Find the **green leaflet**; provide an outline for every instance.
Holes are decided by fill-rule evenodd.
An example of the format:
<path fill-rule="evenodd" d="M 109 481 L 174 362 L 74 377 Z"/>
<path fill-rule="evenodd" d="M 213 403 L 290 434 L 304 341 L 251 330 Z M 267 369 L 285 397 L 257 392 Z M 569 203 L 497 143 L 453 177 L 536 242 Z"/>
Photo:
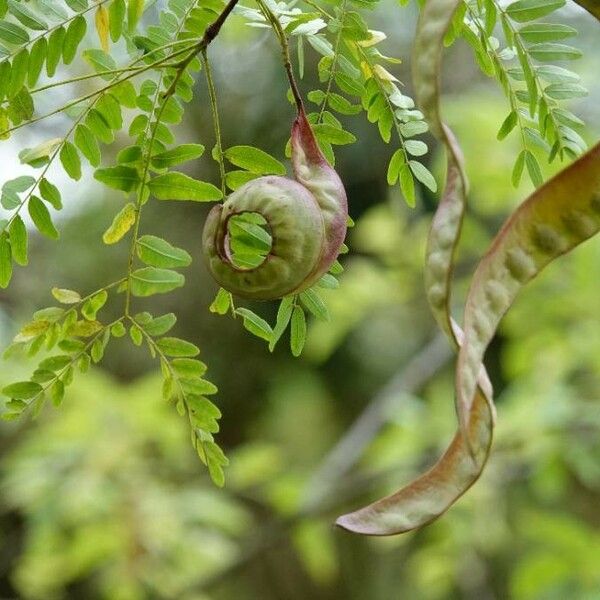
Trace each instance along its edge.
<path fill-rule="evenodd" d="M 62 49 L 66 32 L 64 27 L 61 26 L 53 31 L 48 39 L 46 63 L 46 72 L 49 77 L 53 77 L 55 73 L 62 54 Z"/>
<path fill-rule="evenodd" d="M 153 336 L 165 335 L 174 325 L 177 319 L 173 313 L 168 313 L 154 319 L 144 325 L 144 329 L 147 334 Z"/>
<path fill-rule="evenodd" d="M 109 21 L 110 35 L 113 42 L 117 42 L 121 36 L 126 12 L 125 0 L 113 0 L 110 5 L 108 10 L 109 14 Z"/>
<path fill-rule="evenodd" d="M 170 337 L 164 337 L 158 340 L 157 345 L 166 356 L 175 357 L 192 357 L 198 355 L 200 351 L 194 344 L 178 338 Z"/>
<path fill-rule="evenodd" d="M 161 238 L 150 235 L 144 235 L 137 240 L 136 245 L 136 251 L 139 258 L 147 265 L 158 267 L 167 267 L 176 268 L 189 266 L 191 263 L 191 257 L 185 250 L 175 247 Z"/>
<path fill-rule="evenodd" d="M 27 257 L 28 242 L 27 231 L 24 223 L 21 217 L 17 214 L 13 219 L 9 229 L 10 244 L 13 260 L 19 265 L 24 266 L 28 264 L 28 255 Z"/>
<path fill-rule="evenodd" d="M 83 39 L 85 35 L 87 27 L 87 23 L 84 17 L 78 15 L 68 26 L 63 44 L 62 51 L 63 62 L 68 65 L 73 61 L 76 55 L 78 46 Z"/>
<path fill-rule="evenodd" d="M 11 280 L 12 274 L 12 264 L 11 245 L 7 234 L 4 231 L 0 236 L 0 288 L 6 288 Z"/>
<path fill-rule="evenodd" d="M 35 196 L 31 196 L 28 205 L 29 214 L 38 231 L 44 235 L 53 239 L 59 239 L 59 234 L 54 225 L 49 212 L 45 205 L 40 199 Z"/>
<path fill-rule="evenodd" d="M 224 156 L 234 165 L 260 175 L 267 174 L 285 175 L 286 170 L 283 164 L 262 150 L 249 146 L 235 146 L 224 151 Z"/>
<path fill-rule="evenodd" d="M 127 18 L 129 31 L 130 33 L 134 31 L 138 21 L 142 14 L 144 9 L 144 4 L 143 0 L 127 0 Z"/>
<path fill-rule="evenodd" d="M 130 287 L 132 295 L 138 297 L 146 297 L 161 293 L 167 293 L 175 289 L 184 285 L 185 279 L 183 275 L 171 270 L 152 267 L 144 267 L 133 272 L 130 279 Z"/>
<path fill-rule="evenodd" d="M 38 15 L 27 6 L 22 3 L 15 0 L 8 0 L 9 11 L 26 27 L 33 30 L 42 31 L 48 29 L 48 24 Z"/>
<path fill-rule="evenodd" d="M 42 387 L 37 383 L 29 381 L 22 382 L 17 382 L 7 386 L 2 389 L 2 394 L 12 398 L 28 400 L 34 397 L 42 391 Z"/>
<path fill-rule="evenodd" d="M 415 83 L 422 108 L 433 131 L 444 143 L 448 152 L 448 172 L 445 192 L 432 224 L 427 253 L 426 282 L 429 300 L 438 323 L 460 348 L 456 372 L 457 406 L 460 428 L 445 454 L 429 471 L 396 493 L 338 519 L 337 524 L 351 531 L 371 535 L 390 535 L 415 529 L 434 520 L 452 505 L 477 479 L 486 462 L 492 437 L 494 413 L 489 382 L 483 369 L 483 356 L 500 320 L 522 287 L 555 258 L 567 252 L 600 230 L 600 144 L 555 177 L 526 200 L 501 229 L 475 272 L 466 304 L 464 334 L 449 314 L 450 278 L 454 251 L 460 232 L 466 193 L 466 185 L 460 152 L 451 131 L 442 123 L 439 113 L 439 69 L 443 38 L 458 4 L 455 0 L 430 0 L 422 10 L 414 55 Z"/>
<path fill-rule="evenodd" d="M 301 353 L 305 343 L 306 337 L 306 319 L 305 314 L 301 307 L 295 306 L 293 309 L 291 316 L 290 339 L 290 345 L 293 356 L 298 357 Z"/>
<path fill-rule="evenodd" d="M 196 180 L 182 173 L 176 172 L 170 172 L 154 177 L 148 184 L 148 188 L 155 197 L 160 200 L 184 200 L 204 202 L 212 201 L 221 199 L 222 195 L 221 191 L 213 185 L 208 183 Z"/>
<path fill-rule="evenodd" d="M 71 142 L 65 141 L 60 151 L 60 160 L 66 172 L 72 179 L 77 180 L 81 179 L 81 162 L 77 151 L 75 147 Z"/>
<path fill-rule="evenodd" d="M 0 41 L 2 41 L 15 46 L 26 44 L 29 40 L 29 35 L 23 28 L 13 23 L 6 21 L 0 21 Z"/>
<path fill-rule="evenodd" d="M 137 171 L 133 168 L 120 165 L 117 166 L 97 169 L 94 174 L 94 178 L 112 188 L 126 192 L 129 192 L 135 189 L 139 183 L 139 176 Z"/>
<path fill-rule="evenodd" d="M 518 0 L 509 5 L 506 10 L 507 14 L 514 20 L 520 22 L 525 22 L 537 19 L 546 16 L 558 8 L 564 6 L 565 0 Z"/>
<path fill-rule="evenodd" d="M 157 168 L 168 168 L 200 157 L 204 151 L 204 146 L 197 144 L 183 144 L 175 148 L 163 152 L 153 156 L 151 160 L 153 166 Z"/>
<path fill-rule="evenodd" d="M 76 127 L 74 137 L 75 144 L 93 167 L 99 167 L 101 160 L 101 152 L 97 140 L 86 126 L 82 124 L 78 124 Z"/>
<path fill-rule="evenodd" d="M 268 323 L 250 310 L 244 308 L 236 309 L 236 314 L 240 315 L 243 319 L 244 327 L 253 334 L 267 341 L 271 339 L 273 332 Z"/>
<path fill-rule="evenodd" d="M 79 293 L 75 291 L 67 289 L 54 287 L 51 292 L 54 297 L 61 303 L 66 304 L 76 304 L 81 301 L 81 297 Z"/>
<path fill-rule="evenodd" d="M 103 233 L 103 242 L 108 245 L 116 243 L 123 238 L 135 223 L 136 213 L 136 206 L 129 201 L 114 218 L 113 221 L 107 230 Z"/>

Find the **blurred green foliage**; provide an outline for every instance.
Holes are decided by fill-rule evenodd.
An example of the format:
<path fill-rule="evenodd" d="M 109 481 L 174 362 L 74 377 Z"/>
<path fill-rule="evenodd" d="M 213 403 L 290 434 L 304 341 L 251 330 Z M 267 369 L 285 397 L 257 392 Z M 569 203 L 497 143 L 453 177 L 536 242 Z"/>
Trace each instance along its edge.
<path fill-rule="evenodd" d="M 332 528 L 333 516 L 396 488 L 432 462 L 445 446 L 454 428 L 452 366 L 450 362 L 414 394 L 398 393 L 393 411 L 351 472 L 330 479 L 326 492 L 315 502 L 314 476 L 330 449 L 386 383 L 415 355 L 426 351 L 435 331 L 422 291 L 422 257 L 433 198 L 425 192 L 417 210 L 409 210 L 396 192 L 385 187 L 385 148 L 367 127 L 356 132 L 361 142 L 339 156 L 338 165 L 349 191 L 352 216 L 356 218 L 339 293 L 327 295 L 332 321 L 311 323 L 305 357 L 295 361 L 283 349 L 270 356 L 261 342 L 243 334 L 238 324 L 206 312 L 215 290 L 201 264 L 199 244 L 203 207 L 153 208 L 148 222 L 162 222 L 194 257 L 195 273 L 186 289 L 158 302 L 181 315 L 177 327 L 209 354 L 223 415 L 221 440 L 232 458 L 225 490 L 214 489 L 188 446 L 186 423 L 158 397 L 146 357 L 117 342 L 104 369 L 76 382 L 58 412 L 48 408 L 35 422 L 0 424 L 0 597 L 33 600 L 73 599 L 292 600 L 447 600 L 599 600 L 600 594 L 600 321 L 598 314 L 600 239 L 593 239 L 552 266 L 519 298 L 487 356 L 500 414 L 492 459 L 480 482 L 443 518 L 420 532 L 387 539 L 359 539 Z M 527 192 L 510 188 L 510 171 L 515 149 L 493 141 L 504 109 L 497 91 L 485 85 L 460 49 L 448 61 L 457 74 L 446 101 L 448 118 L 463 144 L 472 185 L 471 210 L 458 269 L 457 307 L 475 262 L 505 216 Z M 39 238 L 32 246 L 32 267 L 16 273 L 14 287 L 0 296 L 0 337 L 8 340 L 26 315 L 49 300 L 42 294 L 54 284 L 91 290 L 104 276 L 96 266 L 101 236 L 115 200 L 86 198 L 86 212 L 72 210 L 59 247 Z M 222 108 L 227 145 L 251 139 L 276 154 L 285 140 L 289 109 L 272 96 L 232 85 Z M 284 85 L 276 55 L 258 47 L 262 59 L 258 88 Z M 199 102 L 185 135 L 206 139 L 210 118 Z M 224 81 L 245 63 L 230 64 L 234 46 L 226 46 L 216 72 Z M 1 364 L 0 386 L 28 371 L 28 365 L 15 361 Z M 591 101 L 578 106 L 590 121 L 600 122 L 598 106 Z M 406 39 L 405 29 L 390 44 Z M 589 28 L 588 46 L 597 45 Z"/>

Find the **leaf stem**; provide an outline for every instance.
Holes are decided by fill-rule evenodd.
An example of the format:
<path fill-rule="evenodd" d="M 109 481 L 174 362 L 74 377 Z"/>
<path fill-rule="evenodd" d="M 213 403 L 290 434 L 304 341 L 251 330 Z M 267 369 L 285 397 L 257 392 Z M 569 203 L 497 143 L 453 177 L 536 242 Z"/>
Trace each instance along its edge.
<path fill-rule="evenodd" d="M 331 93 L 332 86 L 335 75 L 338 62 L 339 45 L 342 37 L 343 25 L 346 13 L 347 0 L 343 0 L 340 10 L 340 15 L 339 19 L 342 24 L 337 33 L 334 49 L 334 56 L 329 71 L 329 75 L 324 98 L 320 107 L 317 121 L 318 123 L 322 122 L 323 115 L 326 108 L 328 99 Z"/>
<path fill-rule="evenodd" d="M 490 44 L 488 37 L 478 15 L 477 15 L 466 1 L 465 4 L 474 24 L 480 32 L 482 42 L 485 46 L 487 52 L 491 55 L 498 80 L 504 89 L 506 94 L 512 111 L 516 113 L 521 142 L 522 150 L 528 151 L 529 150 L 524 130 L 525 126 L 523 123 L 523 115 L 519 109 L 515 91 L 510 81 L 510 77 L 502 67 L 501 60 L 498 51 Z"/>
<path fill-rule="evenodd" d="M 107 291 L 117 286 L 126 281 L 126 278 L 122 278 L 100 288 L 95 290 L 87 295 L 83 297 L 76 303 L 69 305 L 67 309 L 65 309 L 65 314 L 58 319 L 57 322 L 64 318 L 71 310 L 78 310 L 81 305 L 94 296 L 104 291 Z"/>
<path fill-rule="evenodd" d="M 553 109 L 557 107 L 557 102 L 546 94 L 545 90 L 537 71 L 536 66 L 532 63 L 529 55 L 521 37 L 519 30 L 515 28 L 505 8 L 497 0 L 493 0 L 500 14 L 504 17 L 504 21 L 512 33 L 516 45 L 529 66 L 535 85 L 541 97 L 548 107 L 548 115 L 552 123 L 552 128 L 556 136 L 554 142 L 558 144 L 558 152 L 561 161 L 563 160 L 565 147 L 559 124 L 556 119 Z M 543 137 L 546 137 L 547 128 L 544 123 L 539 123 L 539 103 L 536 109 L 538 116 L 538 128 Z"/>
<path fill-rule="evenodd" d="M 331 14 L 320 6 L 315 2 L 311 0 L 303 0 L 305 3 L 317 10 L 320 14 L 329 18 L 329 19 L 333 19 L 333 15 Z"/>
<path fill-rule="evenodd" d="M 148 120 L 144 134 L 146 142 L 146 153 L 144 163 L 143 172 L 136 199 L 135 214 L 135 219 L 132 238 L 130 246 L 127 271 L 127 286 L 125 302 L 125 315 L 130 319 L 131 296 L 131 279 L 140 224 L 142 207 L 144 202 L 145 189 L 152 155 L 152 151 L 156 134 L 161 117 L 167 102 L 170 96 L 165 96 L 157 114 L 151 134 L 150 133 L 150 125 L 152 121 Z M 153 113 L 160 97 L 160 90 L 163 78 L 163 73 L 161 73 L 157 86 L 153 102 Z M 149 133 L 151 138 L 148 140 Z"/>
<path fill-rule="evenodd" d="M 179 377 L 172 367 L 167 357 L 149 333 L 132 317 L 128 316 L 129 321 L 137 327 L 138 327 L 145 339 L 148 345 L 155 353 L 168 370 L 170 377 L 176 384 L 179 389 L 179 397 L 184 404 L 189 423 L 193 433 L 193 440 L 194 450 L 199 451 L 198 445 L 199 445 L 204 457 L 205 464 L 208 464 L 208 459 L 203 441 L 196 434 L 196 427 L 192 421 L 192 415 L 186 399 L 186 393 L 181 384 Z"/>
<path fill-rule="evenodd" d="M 373 63 L 370 59 L 367 53 L 360 45 L 356 44 L 357 49 L 368 66 L 379 89 L 386 102 L 388 109 L 391 113 L 394 126 L 397 134 L 404 159 L 405 164 L 409 166 L 410 158 L 405 146 L 405 141 L 400 129 L 400 124 L 397 116 L 396 115 L 396 111 L 389 98 L 389 94 L 386 90 L 384 85 L 374 70 Z"/>
<path fill-rule="evenodd" d="M 299 113 L 304 113 L 304 107 L 302 98 L 294 75 L 290 57 L 289 47 L 286 35 L 277 16 L 271 10 L 262 0 L 257 0 L 258 6 L 265 17 L 271 24 L 275 32 L 281 48 L 284 66 L 289 82 L 293 97 Z"/>
<path fill-rule="evenodd" d="M 173 81 L 168 89 L 165 93 L 166 97 L 173 94 L 179 80 L 189 65 L 194 59 L 198 53 L 204 51 L 217 36 L 226 20 L 237 4 L 239 0 L 230 0 L 223 10 L 212 24 L 208 26 L 201 40 L 195 46 L 189 56 L 182 60 L 178 67 L 178 71 Z"/>
<path fill-rule="evenodd" d="M 222 143 L 220 123 L 215 85 L 212 76 L 212 70 L 207 55 L 206 49 L 201 52 L 201 57 L 205 72 L 210 101 L 214 132 L 215 132 L 215 144 L 218 160 L 220 172 L 221 186 L 222 195 L 224 200 L 226 196 L 226 176 Z"/>

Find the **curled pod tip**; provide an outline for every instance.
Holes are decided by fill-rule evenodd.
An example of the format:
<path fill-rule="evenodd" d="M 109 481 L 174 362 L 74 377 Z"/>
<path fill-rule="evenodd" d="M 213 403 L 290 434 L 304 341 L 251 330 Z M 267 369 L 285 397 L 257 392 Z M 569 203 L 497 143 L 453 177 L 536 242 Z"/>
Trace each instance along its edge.
<path fill-rule="evenodd" d="M 348 212 L 346 194 L 340 178 L 322 154 L 304 112 L 300 111 L 292 126 L 291 138 L 294 179 L 277 176 L 264 176 L 250 181 L 233 192 L 223 203 L 216 206 L 209 213 L 203 232 L 203 253 L 210 273 L 221 286 L 234 294 L 251 299 L 264 300 L 276 299 L 308 288 L 327 272 L 338 255 L 345 236 Z M 270 251 L 261 264 L 252 268 L 242 268 L 234 264 L 230 246 L 229 222 L 232 217 L 244 213 L 258 213 L 263 217 L 272 240 Z"/>

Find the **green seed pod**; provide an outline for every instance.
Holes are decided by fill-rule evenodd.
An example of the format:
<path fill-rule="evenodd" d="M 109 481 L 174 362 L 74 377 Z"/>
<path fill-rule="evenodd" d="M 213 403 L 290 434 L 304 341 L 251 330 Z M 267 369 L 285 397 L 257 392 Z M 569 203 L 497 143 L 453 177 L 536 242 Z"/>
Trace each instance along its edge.
<path fill-rule="evenodd" d="M 320 151 L 313 133 L 304 113 L 300 111 L 293 124 L 291 136 L 294 179 L 276 176 L 264 176 L 246 183 L 230 195 L 223 204 L 214 207 L 209 214 L 203 231 L 203 252 L 210 273 L 221 286 L 236 295 L 257 300 L 275 299 L 307 289 L 327 272 L 337 257 L 346 234 L 347 212 L 347 200 L 342 181 Z M 244 213 L 258 213 L 264 218 L 272 239 L 271 249 L 262 263 L 254 268 L 240 268 L 233 263 L 228 228 L 229 219 Z"/>

